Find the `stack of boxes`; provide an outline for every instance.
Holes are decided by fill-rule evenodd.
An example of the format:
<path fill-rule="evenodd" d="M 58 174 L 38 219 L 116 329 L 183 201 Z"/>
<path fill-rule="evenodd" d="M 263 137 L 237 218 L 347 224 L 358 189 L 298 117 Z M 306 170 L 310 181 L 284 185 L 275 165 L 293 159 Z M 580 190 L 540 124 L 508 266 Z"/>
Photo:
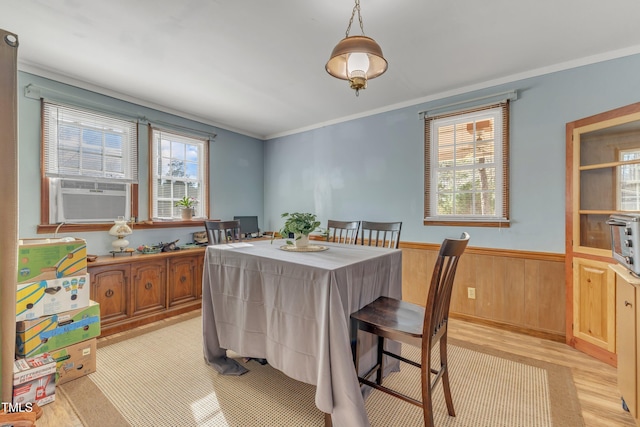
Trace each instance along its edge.
<path fill-rule="evenodd" d="M 90 285 L 86 257 L 86 242 L 81 239 L 64 238 L 60 239 L 24 239 L 19 242 L 16 311 L 16 359 L 14 365 L 14 383 L 13 404 L 37 403 L 42 405 L 55 400 L 55 386 L 96 371 L 96 338 L 100 333 L 100 313 L 98 304 L 90 300 Z"/>

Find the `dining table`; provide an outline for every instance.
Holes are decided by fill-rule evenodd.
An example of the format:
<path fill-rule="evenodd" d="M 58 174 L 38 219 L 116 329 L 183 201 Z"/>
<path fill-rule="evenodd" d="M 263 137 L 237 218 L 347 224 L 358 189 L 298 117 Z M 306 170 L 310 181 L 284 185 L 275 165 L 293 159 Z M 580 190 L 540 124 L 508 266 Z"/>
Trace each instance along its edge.
<path fill-rule="evenodd" d="M 363 393 L 355 372 L 352 351 L 356 338 L 350 324 L 350 315 L 382 295 L 400 299 L 402 295 L 402 252 L 398 249 L 313 241 L 309 249 L 295 248 L 284 240 L 276 239 L 271 241 L 252 241 L 208 246 L 205 253 L 202 290 L 203 349 L 205 362 L 221 374 L 242 375 L 248 369 L 228 354 L 227 349 L 243 357 L 266 359 L 269 365 L 296 380 L 316 386 L 315 406 L 325 414 L 325 424 L 341 427 L 370 426 L 365 408 Z M 359 369 L 362 374 L 376 363 L 375 347 L 377 342 L 372 335 L 360 333 Z"/>

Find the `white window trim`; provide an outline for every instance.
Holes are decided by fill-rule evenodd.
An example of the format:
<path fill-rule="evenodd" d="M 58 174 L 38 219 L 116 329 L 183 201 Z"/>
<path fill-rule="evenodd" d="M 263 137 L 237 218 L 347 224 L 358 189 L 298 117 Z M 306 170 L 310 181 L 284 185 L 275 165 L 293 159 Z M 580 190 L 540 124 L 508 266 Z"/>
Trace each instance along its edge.
<path fill-rule="evenodd" d="M 155 183 L 157 179 L 164 178 L 159 174 L 158 167 L 158 156 L 157 158 L 159 140 L 157 134 L 167 134 L 174 140 L 194 145 L 199 145 L 201 154 L 198 159 L 198 165 L 199 177 L 195 179 L 191 178 L 185 178 L 175 179 L 175 181 L 198 183 L 201 187 L 201 195 L 194 210 L 194 218 L 207 218 L 208 193 L 209 189 L 207 165 L 208 165 L 208 151 L 210 139 L 189 135 L 176 131 L 163 129 L 156 127 L 150 127 L 150 161 L 151 165 L 150 170 L 151 179 L 150 186 L 150 198 L 151 202 L 150 211 L 153 220 L 181 220 L 181 216 L 161 217 L 158 214 L 158 197 Z M 176 198 L 164 198 L 161 200 L 170 200 L 175 203 Z"/>
<path fill-rule="evenodd" d="M 509 161 L 503 157 L 509 154 L 503 152 L 503 129 L 508 129 L 508 121 L 503 127 L 503 120 L 508 120 L 508 116 L 503 117 L 504 110 L 502 104 L 495 107 L 476 111 L 472 108 L 467 112 L 463 111 L 457 113 L 445 114 L 443 118 L 434 117 L 430 118 L 428 131 L 430 139 L 429 150 L 425 155 L 429 156 L 429 187 L 429 198 L 424 201 L 430 204 L 424 208 L 430 213 L 424 217 L 425 223 L 476 223 L 486 226 L 492 224 L 499 226 L 503 224 L 508 226 L 509 222 L 508 213 L 508 200 L 503 197 L 506 193 L 505 188 L 507 184 L 504 179 L 505 175 L 504 164 Z M 438 164 L 438 128 L 448 125 L 476 120 L 481 121 L 486 118 L 494 118 L 494 162 L 491 167 L 495 167 L 495 188 L 493 192 L 495 196 L 495 215 L 463 215 L 451 214 L 437 215 L 438 199 L 438 183 L 437 178 L 439 169 Z M 464 166 L 459 169 L 477 169 L 477 163 L 469 166 Z"/>

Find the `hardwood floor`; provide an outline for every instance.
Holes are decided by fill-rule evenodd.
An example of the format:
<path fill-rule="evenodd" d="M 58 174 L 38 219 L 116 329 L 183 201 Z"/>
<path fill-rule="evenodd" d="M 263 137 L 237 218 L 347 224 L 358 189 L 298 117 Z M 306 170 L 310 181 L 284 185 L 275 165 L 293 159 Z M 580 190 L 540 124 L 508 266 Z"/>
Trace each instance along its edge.
<path fill-rule="evenodd" d="M 542 339 L 454 319 L 450 319 L 449 332 L 451 337 L 504 351 L 560 365 L 566 366 L 571 368 L 578 396 L 582 409 L 582 413 L 586 427 L 628 427 L 635 426 L 632 416 L 622 409 L 620 396 L 617 386 L 617 369 L 610 366 L 590 356 L 584 354 L 562 343 Z"/>
<path fill-rule="evenodd" d="M 617 373 L 615 368 L 577 351 L 564 344 L 455 319 L 451 319 L 449 327 L 450 337 L 471 342 L 500 350 L 570 367 L 572 371 L 586 427 L 633 427 L 635 424 L 630 414 L 622 410 L 619 392 L 617 388 Z M 43 406 L 43 416 L 37 423 L 37 427 L 77 427 L 82 425 L 63 396 L 59 395 L 54 403 Z M 554 426 L 558 427 L 573 427 L 571 426 Z"/>

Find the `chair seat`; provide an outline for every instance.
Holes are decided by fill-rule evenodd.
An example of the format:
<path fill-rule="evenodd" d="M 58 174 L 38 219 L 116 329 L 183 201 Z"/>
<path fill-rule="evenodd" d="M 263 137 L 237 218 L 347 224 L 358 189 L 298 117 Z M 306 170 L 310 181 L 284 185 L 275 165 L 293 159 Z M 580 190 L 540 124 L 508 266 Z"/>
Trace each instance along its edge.
<path fill-rule="evenodd" d="M 425 312 L 424 307 L 411 303 L 387 297 L 379 297 L 378 299 L 350 316 L 354 319 L 360 321 L 362 325 L 368 325 L 377 329 L 377 331 L 384 332 L 387 337 L 404 342 L 408 341 L 399 338 L 403 335 L 419 339 L 422 337 Z"/>

